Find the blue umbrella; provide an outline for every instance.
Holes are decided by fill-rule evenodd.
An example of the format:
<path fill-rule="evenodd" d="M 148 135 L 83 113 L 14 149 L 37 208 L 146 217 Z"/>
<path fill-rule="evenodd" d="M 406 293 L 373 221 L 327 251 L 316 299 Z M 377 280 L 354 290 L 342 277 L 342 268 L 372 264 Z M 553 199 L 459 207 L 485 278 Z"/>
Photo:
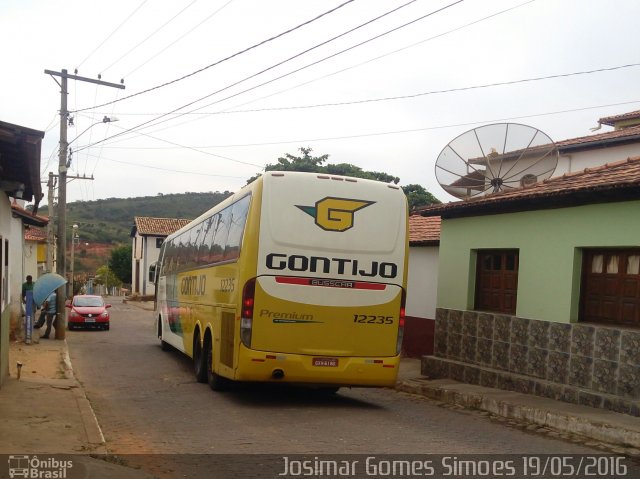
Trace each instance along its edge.
<path fill-rule="evenodd" d="M 67 280 L 55 273 L 47 273 L 38 278 L 38 280 L 34 283 L 33 292 L 33 297 L 34 301 L 37 305 L 41 305 L 53 291 L 67 283 Z"/>

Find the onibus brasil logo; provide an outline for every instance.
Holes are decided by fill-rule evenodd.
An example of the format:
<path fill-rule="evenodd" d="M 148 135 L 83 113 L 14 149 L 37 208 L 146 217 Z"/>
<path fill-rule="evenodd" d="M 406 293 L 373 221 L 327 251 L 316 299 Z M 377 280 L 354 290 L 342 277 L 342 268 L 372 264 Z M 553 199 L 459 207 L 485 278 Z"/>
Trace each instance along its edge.
<path fill-rule="evenodd" d="M 9 455 L 8 460 L 9 476 L 11 479 L 19 477 L 38 479 L 63 479 L 67 478 L 68 469 L 74 468 L 72 460 L 63 460 L 52 457 L 38 458 L 38 456 L 20 455 Z"/>
<path fill-rule="evenodd" d="M 314 218 L 316 225 L 325 230 L 330 231 L 344 232 L 354 226 L 354 214 L 355 212 L 375 203 L 374 201 L 357 200 L 344 198 L 327 197 L 316 202 L 314 206 L 309 206 L 295 205 L 300 209 Z"/>

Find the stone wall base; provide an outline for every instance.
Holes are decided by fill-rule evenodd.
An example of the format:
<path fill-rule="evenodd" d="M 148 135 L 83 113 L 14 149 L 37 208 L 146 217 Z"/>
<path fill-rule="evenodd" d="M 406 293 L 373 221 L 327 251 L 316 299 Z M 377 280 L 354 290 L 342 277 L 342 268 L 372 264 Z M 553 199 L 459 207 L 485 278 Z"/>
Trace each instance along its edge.
<path fill-rule="evenodd" d="M 638 417 L 640 416 L 640 401 L 623 398 L 618 396 L 581 388 L 567 384 L 561 384 L 534 377 L 492 368 L 434 356 L 427 356 L 422 358 L 421 367 L 422 374 L 432 379 L 443 379 L 448 378 L 471 384 L 517 392 L 527 394 L 531 394 L 543 397 L 592 407 L 601 408 Z"/>

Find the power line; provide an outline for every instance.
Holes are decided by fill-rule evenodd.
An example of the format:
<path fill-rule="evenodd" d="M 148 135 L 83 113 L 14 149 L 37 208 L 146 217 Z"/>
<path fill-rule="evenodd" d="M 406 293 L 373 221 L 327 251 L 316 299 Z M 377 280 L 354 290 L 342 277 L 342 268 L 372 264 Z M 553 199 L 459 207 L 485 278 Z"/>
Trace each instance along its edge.
<path fill-rule="evenodd" d="M 133 163 L 129 161 L 116 160 L 104 157 L 102 157 L 103 160 L 127 165 L 128 166 L 132 166 L 163 171 L 174 173 L 188 174 L 201 176 L 216 177 L 236 179 L 246 179 L 246 176 L 237 176 L 214 174 L 192 171 L 173 169 L 141 164 L 137 163 Z M 264 166 L 260 166 L 260 168 L 264 168 Z M 88 155 L 91 156 L 96 156 L 94 155 Z"/>
<path fill-rule="evenodd" d="M 238 106 L 243 106 L 290 91 L 315 82 L 359 67 L 365 65 L 424 43 L 447 35 L 469 27 L 534 2 L 538 0 L 529 0 L 518 5 L 502 10 L 447 31 L 422 40 L 365 61 L 319 77 L 279 91 L 244 103 Z"/>
<path fill-rule="evenodd" d="M 143 0 L 135 9 L 132 13 L 128 15 L 126 19 L 110 34 L 81 62 L 76 68 L 77 71 L 82 65 L 87 60 L 115 34 L 134 14 L 147 2 L 147 0 Z"/>
<path fill-rule="evenodd" d="M 80 112 L 100 108 L 116 102 L 126 100 L 164 87 L 178 82 L 202 72 L 206 70 L 247 52 L 290 33 L 318 20 L 323 17 L 332 13 L 352 2 L 356 0 L 348 0 L 334 8 L 279 34 L 251 46 L 245 49 L 235 53 L 195 71 L 181 77 L 173 80 L 125 97 L 118 100 L 94 106 L 76 110 L 73 112 Z"/>
<path fill-rule="evenodd" d="M 212 114 L 231 113 L 237 113 L 269 111 L 292 110 L 325 107 L 342 106 L 396 100 L 417 98 L 423 96 L 438 94 L 472 90 L 500 86 L 504 86 L 524 83 L 552 79 L 563 78 L 609 71 L 613 71 L 621 69 L 640 66 L 640 62 L 612 67 L 562 74 L 551 75 L 510 81 L 498 82 L 487 84 L 423 92 L 414 94 L 379 98 L 352 101 L 307 105 L 284 107 L 278 107 L 247 110 L 234 110 L 214 113 Z"/>
<path fill-rule="evenodd" d="M 235 0 L 228 0 L 227 2 L 216 10 L 195 26 L 186 32 L 174 41 L 160 49 L 158 52 L 143 63 L 130 72 L 124 76 L 125 78 L 129 77 L 147 64 L 154 59 L 163 53 L 168 49 L 177 43 L 185 37 L 201 26 L 225 8 Z"/>
<path fill-rule="evenodd" d="M 280 141 L 237 144 L 215 145 L 187 147 L 204 153 L 202 150 L 209 148 L 223 148 L 242 147 L 265 146 L 283 144 L 302 143 L 314 141 L 327 141 L 400 134 L 467 126 L 513 120 L 531 118 L 584 111 L 640 103 L 640 99 L 631 101 L 614 103 L 547 112 L 494 119 L 480 120 L 469 122 L 441 125 L 412 129 L 360 134 L 336 137 L 328 137 L 308 139 L 286 140 Z M 105 146 L 104 149 L 150 150 L 179 149 L 184 147 L 177 145 L 169 147 L 131 147 Z M 154 138 L 162 141 L 166 141 L 159 138 Z M 252 165 L 256 166 L 263 167 L 258 165 Z"/>
<path fill-rule="evenodd" d="M 243 106 L 249 104 L 287 92 L 309 84 L 370 63 L 429 41 L 466 28 L 534 2 L 538 0 L 529 0 L 520 4 L 500 11 L 465 24 L 437 35 L 433 36 L 373 58 L 368 60 L 314 79 L 299 84 L 294 86 L 250 101 L 238 106 Z M 283 109 L 281 110 L 289 109 L 289 107 L 276 107 L 272 108 L 241 110 L 225 110 L 214 112 L 188 112 L 184 115 L 213 115 L 265 111 Z M 160 116 L 167 113 L 126 113 L 120 112 L 119 115 L 124 116 L 128 115 L 135 116 Z M 374 99 L 362 101 L 383 101 Z M 625 67 L 626 66 L 612 67 L 612 69 Z M 357 101 L 352 102 L 346 102 L 345 104 L 357 103 Z M 423 93 L 426 94 L 435 94 L 436 92 Z M 307 108 L 303 106 L 290 108 Z M 566 75 L 577 75 L 579 72 Z M 481 88 L 479 86 L 468 88 Z M 313 104 L 311 107 L 317 106 Z M 441 92 L 446 92 L 446 89 Z M 634 64 L 628 66 L 634 66 Z"/>
<path fill-rule="evenodd" d="M 157 121 L 162 118 L 170 115 L 184 108 L 241 83 L 251 78 L 255 77 L 287 62 L 318 47 L 328 43 L 338 38 L 388 15 L 416 1 L 412 0 L 401 6 L 360 25 L 350 30 L 295 55 L 268 68 L 234 83 L 226 87 L 216 91 L 153 119 L 147 121 L 137 125 L 125 131 L 100 141 L 106 141 L 135 130 L 138 130 L 146 125 L 155 126 L 226 100 L 286 77 L 327 60 L 389 34 L 449 8 L 465 0 L 459 0 L 385 32 L 333 54 L 299 68 L 237 93 L 190 111 L 177 114 L 173 117 L 162 121 Z M 180 124 L 187 123 L 194 120 L 189 120 Z"/>
<path fill-rule="evenodd" d="M 193 112 L 188 114 L 201 115 L 213 115 L 243 113 L 263 112 L 270 111 L 281 111 L 341 106 L 356 105 L 369 103 L 400 100 L 417 98 L 423 96 L 440 94 L 511 85 L 553 79 L 592 74 L 596 73 L 613 71 L 628 68 L 640 66 L 639 62 L 611 67 L 606 67 L 595 69 L 576 72 L 558 74 L 485 84 L 438 90 L 434 90 L 412 94 L 360 100 L 305 105 L 239 110 L 228 110 L 216 112 Z M 158 115 L 158 114 L 149 113 L 148 115 Z M 143 114 L 134 114 L 137 115 L 145 115 Z"/>
<path fill-rule="evenodd" d="M 197 147 L 198 149 L 265 146 L 283 144 L 302 143 L 322 141 L 328 141 L 370 137 L 400 134 L 411 133 L 450 128 L 513 120 L 545 116 L 597 109 L 602 108 L 640 103 L 640 99 L 631 101 L 592 106 L 526 115 L 507 117 L 485 120 L 478 120 L 469 122 L 441 125 L 411 129 L 399 130 L 331 137 L 313 138 L 279 141 L 254 143 L 201 146 Z M 150 148 L 104 147 L 110 149 L 162 149 L 158 147 Z"/>
<path fill-rule="evenodd" d="M 185 149 L 222 159 L 241 164 L 261 168 L 263 168 L 263 165 L 247 162 L 246 162 L 229 157 L 220 155 L 205 151 L 196 147 L 187 146 L 174 142 L 164 139 L 153 136 L 150 134 L 138 131 L 136 134 L 169 144 L 181 149 Z M 73 152 L 83 151 L 93 146 L 92 144 L 80 147 Z M 116 125 L 112 125 L 123 130 L 127 130 L 126 128 L 122 128 Z"/>
<path fill-rule="evenodd" d="M 195 4 L 197 0 L 193 0 L 191 3 L 186 6 L 171 18 L 141 41 L 136 45 L 130 49 L 124 54 L 110 65 L 103 70 L 104 73 L 131 53 L 163 29 L 194 4 Z"/>

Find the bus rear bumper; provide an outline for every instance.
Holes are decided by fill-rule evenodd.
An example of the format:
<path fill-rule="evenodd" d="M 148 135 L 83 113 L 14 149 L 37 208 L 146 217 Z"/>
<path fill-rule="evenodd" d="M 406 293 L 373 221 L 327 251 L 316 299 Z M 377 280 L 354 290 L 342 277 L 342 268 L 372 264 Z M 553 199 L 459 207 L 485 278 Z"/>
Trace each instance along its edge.
<path fill-rule="evenodd" d="M 400 356 L 386 357 L 332 357 L 277 353 L 268 353 L 251 350 L 245 348 L 239 359 L 234 380 L 241 381 L 276 382 L 324 386 L 394 387 L 396 383 L 400 361 Z"/>

